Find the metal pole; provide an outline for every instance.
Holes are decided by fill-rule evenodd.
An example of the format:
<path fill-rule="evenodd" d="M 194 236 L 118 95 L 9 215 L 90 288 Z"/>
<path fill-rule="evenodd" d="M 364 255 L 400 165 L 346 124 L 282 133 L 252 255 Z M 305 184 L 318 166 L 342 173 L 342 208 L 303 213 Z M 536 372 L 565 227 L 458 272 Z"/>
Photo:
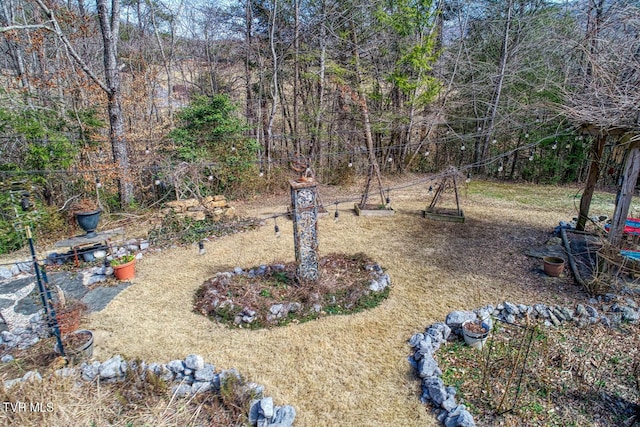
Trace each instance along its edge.
<path fill-rule="evenodd" d="M 53 306 L 49 306 L 50 294 L 49 290 L 43 283 L 42 277 L 44 276 L 45 283 L 49 283 L 48 282 L 44 269 L 41 273 L 37 259 L 33 243 L 31 230 L 28 224 L 25 228 L 26 236 L 28 241 L 35 273 L 40 296 L 47 318 L 47 325 L 52 329 L 62 356 L 65 357 L 65 355 L 57 320 L 55 310 Z"/>

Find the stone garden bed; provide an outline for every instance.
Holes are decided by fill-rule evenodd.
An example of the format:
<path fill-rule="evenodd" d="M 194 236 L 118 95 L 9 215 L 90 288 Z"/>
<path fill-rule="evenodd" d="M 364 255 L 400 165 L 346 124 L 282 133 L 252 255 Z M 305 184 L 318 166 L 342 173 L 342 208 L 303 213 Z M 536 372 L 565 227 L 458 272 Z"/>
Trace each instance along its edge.
<path fill-rule="evenodd" d="M 320 279 L 316 282 L 300 282 L 296 277 L 296 264 L 292 262 L 285 264 L 262 265 L 247 270 L 237 267 L 232 271 L 219 273 L 205 282 L 196 294 L 195 310 L 204 315 L 233 327 L 246 327 L 254 329 L 309 321 L 325 315 L 353 313 L 376 306 L 388 296 L 390 279 L 380 266 L 364 254 L 358 254 L 350 256 L 342 254 L 330 254 L 319 259 Z"/>

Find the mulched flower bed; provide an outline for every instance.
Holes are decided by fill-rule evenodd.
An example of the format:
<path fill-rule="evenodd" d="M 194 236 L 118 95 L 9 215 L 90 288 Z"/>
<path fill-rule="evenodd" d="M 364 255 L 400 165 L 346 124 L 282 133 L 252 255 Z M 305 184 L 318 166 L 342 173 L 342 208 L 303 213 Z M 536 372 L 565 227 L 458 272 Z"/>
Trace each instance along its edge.
<path fill-rule="evenodd" d="M 500 324 L 491 334 L 481 353 L 459 341 L 447 343 L 436 354 L 445 384 L 455 386 L 457 390 L 456 398 L 470 410 L 478 426 L 631 426 L 640 416 L 640 325 L 625 324 L 618 330 L 599 325 L 593 325 L 582 329 L 572 324 L 558 328 L 539 325 L 528 329 L 512 325 Z"/>
<path fill-rule="evenodd" d="M 324 315 L 353 313 L 376 306 L 388 296 L 389 288 L 376 292 L 369 289 L 371 280 L 379 276 L 381 269 L 373 260 L 363 254 L 348 255 L 340 254 L 332 254 L 321 258 L 319 262 L 319 280 L 315 282 L 300 282 L 296 276 L 296 266 L 294 262 L 252 268 L 258 274 L 220 274 L 206 281 L 196 293 L 194 308 L 196 312 L 233 327 L 249 327 L 253 329 L 309 321 Z M 286 314 L 276 312 L 279 303 L 287 306 Z M 239 316 L 253 318 L 250 322 L 239 322 Z"/>

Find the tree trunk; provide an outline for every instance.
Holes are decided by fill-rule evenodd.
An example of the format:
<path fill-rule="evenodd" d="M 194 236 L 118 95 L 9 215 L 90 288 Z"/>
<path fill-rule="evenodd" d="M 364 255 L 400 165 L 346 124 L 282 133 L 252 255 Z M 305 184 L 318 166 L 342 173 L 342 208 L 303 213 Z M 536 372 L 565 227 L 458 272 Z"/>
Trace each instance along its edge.
<path fill-rule="evenodd" d="M 625 166 L 625 170 L 622 176 L 622 183 L 616 201 L 616 206 L 609 233 L 608 240 L 611 245 L 618 246 L 621 241 L 626 220 L 640 169 L 640 146 L 636 143 L 629 151 L 627 160 Z"/>
<path fill-rule="evenodd" d="M 312 143 L 319 160 L 320 167 L 322 170 L 322 151 L 320 135 L 321 127 L 321 121 L 324 110 L 325 82 L 326 58 L 326 26 L 322 25 L 320 29 L 320 36 L 319 41 L 320 45 L 319 72 L 317 87 L 317 104 L 315 107 L 315 112 L 314 123 L 311 138 Z M 326 19 L 325 12 L 325 3 L 322 1 L 322 17 Z"/>
<path fill-rule="evenodd" d="M 254 129 L 254 136 L 258 142 L 260 140 L 259 129 L 257 115 L 258 105 L 255 100 L 253 94 L 251 72 L 252 38 L 253 30 L 252 24 L 253 20 L 252 5 L 251 1 L 247 0 L 245 4 L 245 34 L 244 49 L 245 47 L 244 58 L 245 88 L 246 100 L 246 117 L 248 125 L 250 128 Z"/>
<path fill-rule="evenodd" d="M 359 46 L 355 26 L 352 20 L 352 29 L 353 51 L 354 66 L 356 81 L 358 103 L 363 117 L 363 124 L 368 153 L 369 167 L 366 185 L 360 203 L 360 208 L 365 208 L 367 203 L 372 179 L 375 174 L 378 182 L 381 199 L 381 204 L 385 204 L 385 200 L 380 171 L 375 154 L 369 112 L 366 100 L 366 96 L 362 87 L 362 79 L 360 67 Z"/>
<path fill-rule="evenodd" d="M 300 0 L 294 0 L 295 17 L 294 26 L 294 71 L 293 94 L 293 134 L 294 148 L 296 155 L 301 155 L 301 147 L 300 138 L 298 132 L 298 112 L 299 82 L 300 69 L 299 60 L 299 53 L 300 47 L 299 38 Z"/>
<path fill-rule="evenodd" d="M 591 148 L 591 163 L 585 189 L 581 198 L 579 216 L 576 229 L 583 232 L 588 217 L 591 201 L 600 171 L 600 164 L 606 140 L 606 136 L 601 133 L 597 137 Z"/>
<path fill-rule="evenodd" d="M 112 147 L 113 159 L 120 169 L 120 175 L 118 181 L 121 207 L 125 207 L 133 201 L 133 185 L 128 155 L 127 142 L 124 131 L 124 122 L 121 104 L 121 82 L 117 59 L 117 48 L 119 29 L 119 0 L 111 0 L 111 9 L 109 13 L 105 0 L 96 0 L 100 26 L 103 38 L 103 56 L 105 71 L 105 86 L 107 87 L 108 109 L 110 128 L 110 139 Z"/>
<path fill-rule="evenodd" d="M 268 168 L 271 169 L 271 153 L 273 134 L 273 126 L 277 109 L 279 93 L 278 92 L 278 59 L 275 47 L 275 30 L 277 11 L 277 0 L 273 0 L 272 16 L 271 18 L 270 27 L 269 44 L 272 57 L 272 74 L 271 93 L 272 103 L 266 130 L 267 140 L 265 143 L 266 145 Z"/>
<path fill-rule="evenodd" d="M 488 156 L 488 149 L 490 141 L 493 137 L 493 131 L 499 104 L 501 97 L 509 54 L 509 36 L 511 28 L 512 13 L 513 7 L 512 1 L 508 1 L 507 8 L 507 14 L 503 36 L 498 79 L 495 87 L 492 102 L 483 127 L 483 136 L 480 161 L 482 163 L 486 161 Z"/>

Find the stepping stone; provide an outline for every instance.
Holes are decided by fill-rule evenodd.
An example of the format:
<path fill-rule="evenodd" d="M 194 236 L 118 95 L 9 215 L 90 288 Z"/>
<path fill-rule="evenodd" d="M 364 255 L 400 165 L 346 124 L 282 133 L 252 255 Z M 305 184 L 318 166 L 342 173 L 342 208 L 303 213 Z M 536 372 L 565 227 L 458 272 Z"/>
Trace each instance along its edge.
<path fill-rule="evenodd" d="M 117 286 L 109 287 L 99 287 L 89 291 L 82 299 L 88 306 L 90 312 L 100 311 L 106 307 L 111 301 L 116 296 L 123 290 L 132 285 L 128 281 Z"/>
<path fill-rule="evenodd" d="M 24 298 L 18 301 L 14 309 L 15 312 L 20 314 L 27 315 L 31 315 L 37 313 L 43 309 L 42 305 L 40 302 L 39 292 L 34 291 Z"/>
<path fill-rule="evenodd" d="M 3 284 L 0 288 L 0 295 L 4 295 L 13 294 L 35 282 L 36 280 L 34 276 L 22 278 L 15 280 L 13 280 Z"/>

